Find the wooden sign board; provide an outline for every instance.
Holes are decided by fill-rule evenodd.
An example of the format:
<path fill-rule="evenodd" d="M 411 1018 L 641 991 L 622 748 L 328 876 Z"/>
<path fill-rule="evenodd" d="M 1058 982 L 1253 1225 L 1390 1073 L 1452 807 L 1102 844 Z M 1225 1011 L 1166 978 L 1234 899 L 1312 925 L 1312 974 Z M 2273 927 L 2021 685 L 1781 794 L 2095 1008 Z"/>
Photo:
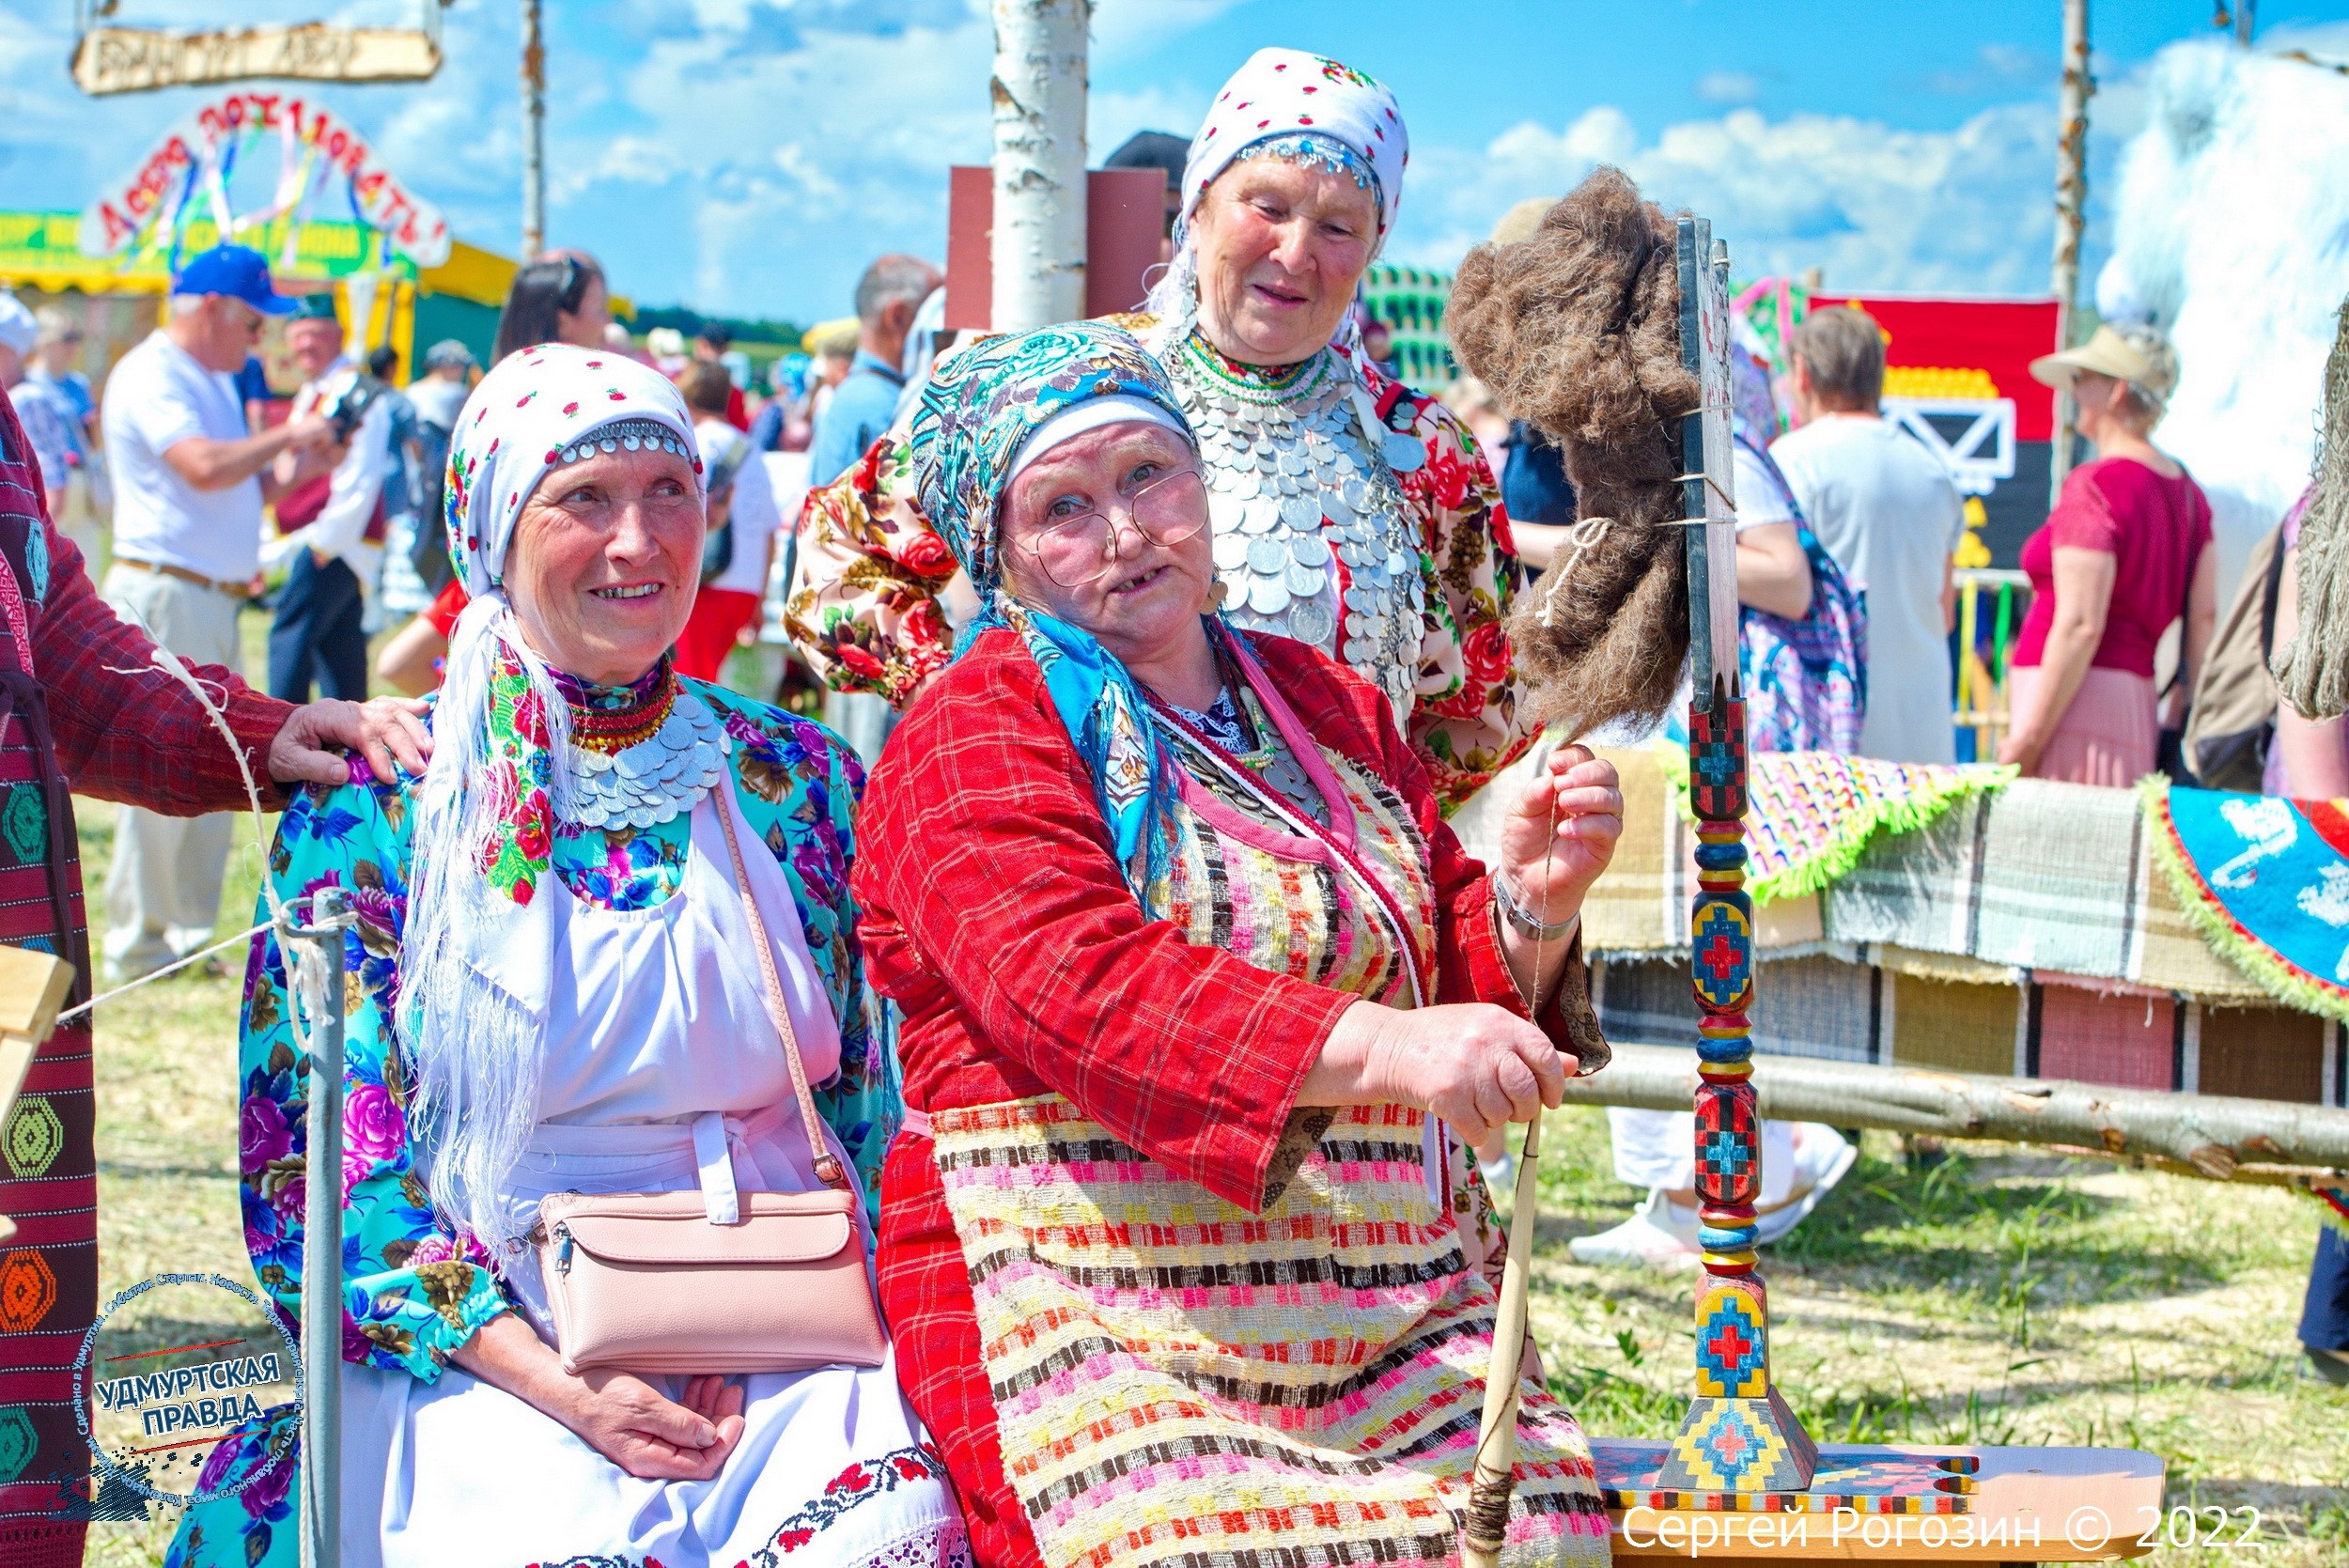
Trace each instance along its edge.
<path fill-rule="evenodd" d="M 1139 309 L 1147 292 L 1147 273 L 1159 264 L 1165 210 L 1166 177 L 1158 169 L 1109 169 L 1090 171 L 1087 178 L 1087 243 L 1085 315 L 1089 318 Z M 949 330 L 986 329 L 990 325 L 993 261 L 991 241 L 993 172 L 987 166 L 954 166 L 950 171 L 949 237 L 944 326 Z"/>
<path fill-rule="evenodd" d="M 72 76 L 85 93 L 102 96 L 183 85 L 272 78 L 353 83 L 428 80 L 443 63 L 438 42 L 428 34 L 415 29 L 337 27 L 323 23 L 193 32 L 107 26 L 93 27 L 81 37 L 72 58 Z"/>
<path fill-rule="evenodd" d="M 1717 256 L 1708 219 L 1683 216 L 1678 222 L 1677 249 L 1683 363 L 1701 380 L 1701 406 L 1682 420 L 1684 519 L 1706 519 L 1703 526 L 1687 526 L 1689 574 L 1691 675 L 1698 700 L 1703 703 L 1717 673 L 1735 682 L 1737 666 L 1738 610 L 1735 558 L 1734 448 L 1731 421 L 1730 332 L 1725 249 Z"/>

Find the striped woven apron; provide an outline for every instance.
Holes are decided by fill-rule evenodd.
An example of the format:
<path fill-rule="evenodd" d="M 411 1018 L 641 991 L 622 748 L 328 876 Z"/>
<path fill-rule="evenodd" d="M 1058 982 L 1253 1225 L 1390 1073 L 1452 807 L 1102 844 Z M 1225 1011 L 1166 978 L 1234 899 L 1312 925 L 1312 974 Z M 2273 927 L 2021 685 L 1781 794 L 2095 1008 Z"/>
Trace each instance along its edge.
<path fill-rule="evenodd" d="M 1491 1289 L 1463 1253 L 1441 1130 L 1416 1110 L 1390 1105 L 1297 1113 L 1291 1137 L 1320 1135 L 1261 1215 L 1251 1214 L 1149 1160 L 1057 1094 L 930 1114 L 943 1191 L 964 1250 L 1007 1474 L 1050 1568 L 1320 1568 L 1320 1564 L 1443 1562 L 1456 1556 L 1456 1521 L 1469 1489 L 1496 1305 Z M 1177 740 L 1189 770 L 1164 907 L 1194 944 L 1221 946 L 1256 966 L 1404 1008 L 1431 992 L 1436 937 L 1425 843 L 1392 789 L 1302 735 L 1283 710 L 1282 729 L 1322 791 L 1332 828 L 1323 828 L 1197 736 Z M 1582 1433 L 1563 1406 L 1528 1384 L 1505 1561 L 1525 1564 L 1606 1562 L 1609 1530 Z"/>

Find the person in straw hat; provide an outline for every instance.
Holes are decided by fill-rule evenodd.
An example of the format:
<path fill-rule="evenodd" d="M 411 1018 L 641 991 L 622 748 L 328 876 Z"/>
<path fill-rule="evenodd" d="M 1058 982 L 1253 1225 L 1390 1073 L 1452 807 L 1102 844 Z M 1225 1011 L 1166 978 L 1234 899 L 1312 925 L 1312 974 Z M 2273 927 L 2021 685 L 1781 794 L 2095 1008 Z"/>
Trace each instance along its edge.
<path fill-rule="evenodd" d="M 2082 346 L 2032 361 L 2030 374 L 2044 384 L 2070 390 L 2076 409 L 2075 427 L 2099 454 L 2071 474 L 2046 523 L 2025 543 L 2020 559 L 2034 590 L 2014 659 L 2011 731 L 1999 755 L 2034 777 L 2116 786 L 2127 785 L 2155 768 L 2162 722 L 2178 723 L 2214 629 L 2217 572 L 2210 504 L 2190 474 L 2149 441 L 2177 380 L 2177 360 L 2164 335 L 2147 324 L 2105 324 Z M 2163 716 L 2155 681 L 2156 646 L 2181 614 L 2185 621 L 2181 669 L 2169 699 L 2177 711 Z"/>

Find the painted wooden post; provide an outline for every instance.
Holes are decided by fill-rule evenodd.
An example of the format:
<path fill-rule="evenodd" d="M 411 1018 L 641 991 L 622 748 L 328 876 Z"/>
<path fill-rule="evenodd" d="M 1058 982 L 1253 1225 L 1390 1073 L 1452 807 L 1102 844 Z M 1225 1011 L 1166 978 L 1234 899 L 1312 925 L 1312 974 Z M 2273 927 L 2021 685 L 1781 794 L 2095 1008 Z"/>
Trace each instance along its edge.
<path fill-rule="evenodd" d="M 1745 894 L 1747 759 L 1742 695 L 1738 681 L 1725 246 L 1714 244 L 1706 219 L 1683 217 L 1677 239 L 1684 362 L 1703 384 L 1700 407 L 1682 421 L 1693 693 L 1689 720 L 1690 791 L 1698 826 L 1699 889 L 1691 911 L 1692 986 L 1701 1014 L 1694 1153 L 1704 1273 L 1696 1302 L 1695 1395 L 1657 1484 L 1665 1489 L 1707 1495 L 1807 1491 L 1817 1467 L 1817 1447 L 1774 1388 L 1768 1368 L 1766 1296 L 1756 1267 L 1756 1201 L 1761 1188 L 1761 1153 L 1749 1015 L 1753 987 L 1751 900 Z"/>
<path fill-rule="evenodd" d="M 1087 236 L 1085 147 L 1089 0 L 994 0 L 996 52 L 992 87 L 994 125 L 993 267 L 990 324 L 996 332 L 1023 331 L 1083 317 Z"/>

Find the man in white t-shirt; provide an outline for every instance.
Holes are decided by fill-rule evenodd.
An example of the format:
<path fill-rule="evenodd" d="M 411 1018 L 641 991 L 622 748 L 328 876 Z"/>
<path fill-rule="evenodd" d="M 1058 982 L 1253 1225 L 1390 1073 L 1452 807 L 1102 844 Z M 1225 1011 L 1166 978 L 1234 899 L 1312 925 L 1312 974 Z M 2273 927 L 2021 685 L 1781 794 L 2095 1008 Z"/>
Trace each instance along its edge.
<path fill-rule="evenodd" d="M 726 567 L 702 584 L 676 652 L 679 673 L 711 681 L 721 678 L 725 657 L 744 632 L 756 627 L 769 577 L 770 551 L 782 522 L 767 470 L 746 437 L 724 418 L 732 382 L 723 365 L 704 360 L 687 368 L 679 386 L 694 417 L 699 454 L 712 484 L 710 527 L 729 529 L 731 546 Z"/>
<path fill-rule="evenodd" d="M 1948 763 L 1954 761 L 1952 670 L 1946 636 L 1953 624 L 1952 555 L 1964 533 L 1962 502 L 1943 465 L 1918 442 L 1878 413 L 1884 369 L 1883 341 L 1875 320 L 1855 308 L 1816 310 L 1796 329 L 1790 343 L 1797 427 L 1770 447 L 1815 536 L 1864 598 L 1868 615 L 1867 699 L 1859 753 L 1906 762 Z"/>
<path fill-rule="evenodd" d="M 257 590 L 264 494 L 276 489 L 267 473 L 282 452 L 302 453 L 304 476 L 331 465 L 333 431 L 326 420 L 308 416 L 254 437 L 230 378 L 257 345 L 264 317 L 290 312 L 294 303 L 274 291 L 264 257 L 245 246 L 221 245 L 190 259 L 174 280 L 168 322 L 123 356 L 108 380 L 101 403 L 104 442 L 115 484 L 115 561 L 101 588 L 106 600 L 166 648 L 196 663 L 241 669 L 237 613 Z M 120 811 L 107 888 L 108 928 L 103 946 L 110 978 L 129 978 L 163 966 L 207 943 L 216 918 L 233 820 L 228 815 L 177 819 L 129 807 Z"/>

